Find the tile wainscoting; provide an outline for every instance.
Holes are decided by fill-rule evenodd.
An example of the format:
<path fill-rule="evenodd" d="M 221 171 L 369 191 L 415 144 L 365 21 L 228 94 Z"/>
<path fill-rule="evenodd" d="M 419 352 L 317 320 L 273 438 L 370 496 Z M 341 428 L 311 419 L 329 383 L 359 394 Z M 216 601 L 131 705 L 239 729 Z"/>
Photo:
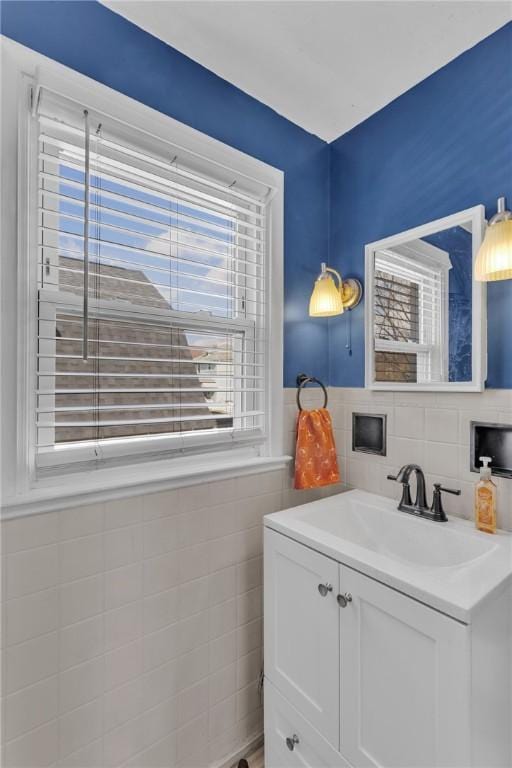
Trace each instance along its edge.
<path fill-rule="evenodd" d="M 461 497 L 446 494 L 442 499 L 447 513 L 467 518 L 473 518 L 473 493 L 479 475 L 470 471 L 470 422 L 474 420 L 512 424 L 512 390 L 486 390 L 481 393 L 436 393 L 376 392 L 358 388 L 344 388 L 330 387 L 329 392 L 329 406 L 333 421 L 342 479 L 351 486 L 399 500 L 400 490 L 395 483 L 386 479 L 387 474 L 395 474 L 402 465 L 411 462 L 419 464 L 425 471 L 429 501 L 433 482 L 442 482 L 446 487 L 461 488 Z M 379 456 L 352 451 L 352 415 L 353 411 L 387 414 L 387 456 Z M 512 532 L 512 479 L 496 477 L 495 481 L 498 487 L 498 526 Z"/>
<path fill-rule="evenodd" d="M 206 766 L 221 760 L 263 731 L 258 681 L 262 658 L 262 569 L 261 516 L 282 507 L 285 473 L 278 471 L 102 504 L 8 520 L 3 523 L 3 701 L 5 766 L 113 767 L 118 766 Z"/>
<path fill-rule="evenodd" d="M 257 686 L 262 657 L 262 515 L 342 490 L 342 485 L 306 492 L 291 489 L 291 469 L 264 473 L 121 500 L 7 520 L 2 523 L 3 764 L 7 768 L 49 766 L 56 768 L 175 767 L 219 765 L 262 732 L 262 710 Z M 446 497 L 448 512 L 471 517 L 474 474 L 469 472 L 469 420 L 512 422 L 512 391 L 496 390 L 474 395 L 374 393 L 361 389 L 328 389 L 342 476 L 347 484 L 398 498 L 398 489 L 385 475 L 411 460 L 424 466 L 429 484 L 435 480 L 463 489 L 462 497 Z M 351 411 L 388 414 L 388 454 L 384 457 L 351 452 Z M 284 453 L 293 454 L 296 416 L 295 389 L 284 389 Z M 512 481 L 499 478 L 499 526 L 512 530 Z M 315 387 L 306 389 L 301 399 L 305 407 L 316 407 L 322 399 Z"/>
<path fill-rule="evenodd" d="M 222 763 L 262 734 L 262 709 L 258 686 L 262 657 L 262 516 L 299 502 L 301 497 L 290 489 L 290 471 L 280 470 L 58 511 L 52 511 L 2 522 L 2 592 L 3 764 L 5 768 L 50 766 L 93 768 L 121 766 L 144 768 L 201 768 Z"/>

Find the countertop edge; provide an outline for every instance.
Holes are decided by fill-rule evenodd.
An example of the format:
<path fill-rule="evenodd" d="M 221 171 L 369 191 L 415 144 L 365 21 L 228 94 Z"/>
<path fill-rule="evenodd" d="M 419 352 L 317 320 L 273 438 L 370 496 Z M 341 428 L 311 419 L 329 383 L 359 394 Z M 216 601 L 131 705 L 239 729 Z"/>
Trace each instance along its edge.
<path fill-rule="evenodd" d="M 324 543 L 310 537 L 278 521 L 271 519 L 272 516 L 265 516 L 264 521 L 264 527 L 286 536 L 294 541 L 322 554 L 337 562 L 361 573 L 421 603 L 426 606 L 466 625 L 471 625 L 473 616 L 485 598 L 486 600 L 509 581 L 511 576 L 501 581 L 482 598 L 468 609 L 461 606 L 442 599 L 391 574 L 356 558 L 336 551 Z"/>

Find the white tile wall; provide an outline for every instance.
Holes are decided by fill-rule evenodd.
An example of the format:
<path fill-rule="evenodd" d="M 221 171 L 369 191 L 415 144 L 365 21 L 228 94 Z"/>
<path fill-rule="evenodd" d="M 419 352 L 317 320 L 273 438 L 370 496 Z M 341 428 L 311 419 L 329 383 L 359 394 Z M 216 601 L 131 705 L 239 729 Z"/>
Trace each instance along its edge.
<path fill-rule="evenodd" d="M 229 756 L 262 730 L 262 713 L 257 684 L 262 661 L 262 516 L 306 497 L 290 493 L 290 472 L 277 471 L 128 499 L 5 521 L 2 525 L 2 591 L 4 606 L 2 615 L 4 768 L 73 767 L 204 768 Z M 291 406 L 286 430 L 289 443 L 296 409 Z"/>
<path fill-rule="evenodd" d="M 262 657 L 262 515 L 342 490 L 342 485 L 315 491 L 294 491 L 291 470 L 254 475 L 167 492 L 5 521 L 2 526 L 3 758 L 4 768 L 74 768 L 159 768 L 203 768 L 224 759 L 263 729 L 258 680 Z M 469 420 L 512 421 L 512 392 L 490 391 L 475 395 L 373 393 L 360 389 L 331 388 L 328 394 L 343 482 L 396 498 L 399 490 L 384 477 L 413 459 L 425 467 L 429 484 L 435 480 L 463 489 L 462 498 L 446 497 L 447 511 L 471 517 L 474 475 L 469 472 Z M 385 458 L 351 452 L 351 415 L 353 410 L 388 414 L 388 454 Z M 285 452 L 293 454 L 296 416 L 295 390 L 287 388 L 284 399 Z M 512 530 L 512 481 L 499 479 L 499 525 Z M 313 407 L 322 400 L 317 389 L 303 391 L 303 405 Z"/>
<path fill-rule="evenodd" d="M 461 488 L 461 497 L 444 494 L 443 503 L 447 512 L 471 519 L 474 513 L 473 494 L 478 475 L 469 471 L 469 457 L 470 421 L 475 420 L 512 424 L 512 390 L 486 390 L 481 393 L 438 393 L 376 392 L 353 388 L 329 388 L 330 408 L 333 419 L 340 463 L 344 470 L 343 479 L 352 486 L 398 499 L 400 492 L 395 483 L 386 480 L 387 473 L 395 473 L 403 464 L 414 462 L 423 466 L 430 491 L 432 482 L 441 482 L 448 487 Z M 352 451 L 352 415 L 354 411 L 359 412 L 387 414 L 387 456 L 383 457 Z M 512 532 L 512 479 L 494 478 L 498 488 L 498 526 Z"/>

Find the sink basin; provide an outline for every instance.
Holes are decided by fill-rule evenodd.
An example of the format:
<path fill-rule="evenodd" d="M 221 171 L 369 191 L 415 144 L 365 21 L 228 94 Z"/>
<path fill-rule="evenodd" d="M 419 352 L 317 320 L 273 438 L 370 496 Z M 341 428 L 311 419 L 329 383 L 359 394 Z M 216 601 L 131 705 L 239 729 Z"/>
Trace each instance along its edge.
<path fill-rule="evenodd" d="M 347 498 L 341 509 L 330 509 L 312 510 L 304 515 L 302 519 L 304 523 L 313 525 L 326 532 L 373 551 L 416 565 L 427 567 L 448 567 L 466 564 L 493 551 L 496 546 L 492 540 L 476 537 L 459 529 L 455 530 L 444 523 L 437 523 L 412 517 L 404 513 L 397 513 L 384 507 L 362 501 L 347 494 Z"/>
<path fill-rule="evenodd" d="M 265 516 L 265 525 L 347 566 L 378 580 L 466 623 L 471 623 L 474 610 L 493 592 L 512 579 L 512 534 L 500 531 L 493 535 L 477 532 L 472 522 L 452 517 L 445 523 L 432 522 L 397 510 L 397 501 L 358 490 L 354 490 Z"/>

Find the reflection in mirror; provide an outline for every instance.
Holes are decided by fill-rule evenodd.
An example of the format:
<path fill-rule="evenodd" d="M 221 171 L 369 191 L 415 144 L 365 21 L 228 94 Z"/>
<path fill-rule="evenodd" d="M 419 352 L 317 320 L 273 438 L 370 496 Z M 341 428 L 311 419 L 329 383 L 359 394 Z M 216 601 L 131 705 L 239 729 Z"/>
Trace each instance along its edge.
<path fill-rule="evenodd" d="M 462 227 L 455 227 L 445 231 L 384 250 L 378 250 L 375 254 L 375 380 L 382 381 L 418 382 L 443 381 L 471 381 L 471 288 L 472 282 L 471 233 Z"/>
<path fill-rule="evenodd" d="M 476 214 L 457 221 L 456 216 L 430 224 L 367 246 L 367 286 L 370 279 L 370 306 L 367 315 L 367 342 L 373 346 L 367 358 L 373 376 L 367 384 L 382 388 L 391 388 L 395 385 L 406 388 L 430 387 L 449 384 L 472 385 L 474 373 L 473 358 L 475 354 L 472 341 L 474 311 L 480 314 L 482 297 L 477 288 L 476 301 L 473 280 L 473 256 L 481 235 L 480 219 Z"/>

